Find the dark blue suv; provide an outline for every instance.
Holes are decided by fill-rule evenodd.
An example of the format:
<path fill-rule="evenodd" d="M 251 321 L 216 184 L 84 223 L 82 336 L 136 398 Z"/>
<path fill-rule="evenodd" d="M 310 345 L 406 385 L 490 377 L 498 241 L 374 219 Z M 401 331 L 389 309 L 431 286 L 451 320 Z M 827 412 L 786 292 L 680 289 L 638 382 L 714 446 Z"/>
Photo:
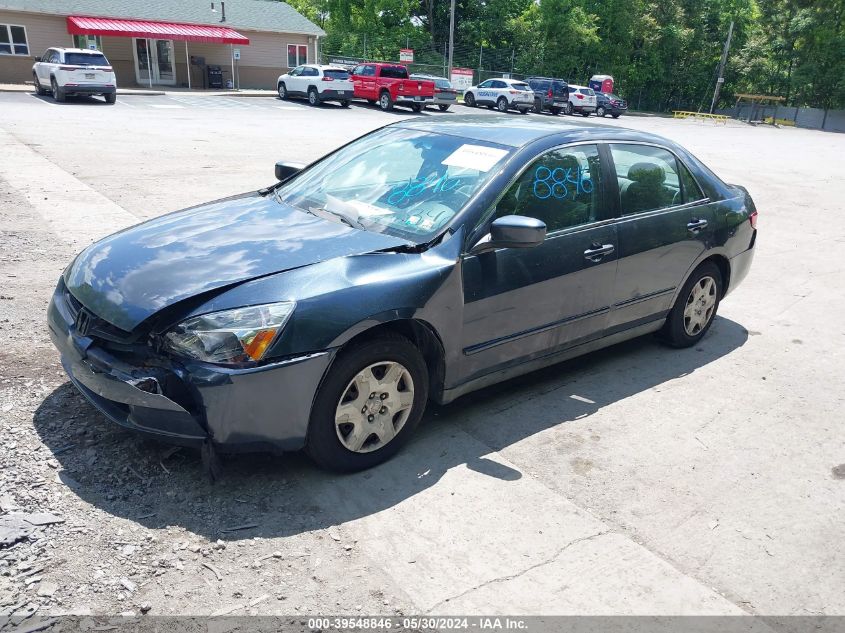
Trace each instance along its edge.
<path fill-rule="evenodd" d="M 628 104 L 625 100 L 615 94 L 602 92 L 596 92 L 597 101 L 596 116 L 603 117 L 609 114 L 614 118 L 618 118 L 622 114 L 626 112 L 628 108 Z"/>

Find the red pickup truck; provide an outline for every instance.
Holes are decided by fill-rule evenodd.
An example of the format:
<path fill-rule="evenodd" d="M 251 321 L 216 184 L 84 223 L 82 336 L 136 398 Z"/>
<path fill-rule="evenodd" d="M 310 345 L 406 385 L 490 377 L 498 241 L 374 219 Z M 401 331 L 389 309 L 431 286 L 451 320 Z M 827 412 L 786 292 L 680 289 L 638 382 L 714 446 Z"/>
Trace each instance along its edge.
<path fill-rule="evenodd" d="M 382 110 L 389 111 L 396 105 L 409 107 L 415 112 L 420 112 L 426 103 L 432 103 L 436 84 L 432 81 L 410 79 L 407 68 L 402 65 L 391 63 L 361 63 L 352 70 L 350 78 L 354 85 L 354 98 L 365 99 L 372 104 L 378 103 Z"/>

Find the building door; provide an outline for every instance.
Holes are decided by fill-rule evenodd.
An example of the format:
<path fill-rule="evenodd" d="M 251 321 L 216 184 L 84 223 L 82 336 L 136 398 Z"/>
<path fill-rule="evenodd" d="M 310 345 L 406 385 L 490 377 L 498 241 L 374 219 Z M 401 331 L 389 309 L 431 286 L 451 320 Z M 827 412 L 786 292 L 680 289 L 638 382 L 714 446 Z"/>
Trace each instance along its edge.
<path fill-rule="evenodd" d="M 157 84 L 176 85 L 174 44 L 172 40 L 163 40 L 135 38 L 133 47 L 135 59 L 136 81 L 142 85 Z"/>

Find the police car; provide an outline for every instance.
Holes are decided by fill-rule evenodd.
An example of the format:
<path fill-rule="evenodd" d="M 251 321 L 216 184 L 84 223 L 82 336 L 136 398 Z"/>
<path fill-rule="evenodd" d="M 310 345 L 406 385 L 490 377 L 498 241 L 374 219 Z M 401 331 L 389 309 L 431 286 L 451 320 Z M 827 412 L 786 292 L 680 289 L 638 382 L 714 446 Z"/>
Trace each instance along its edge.
<path fill-rule="evenodd" d="M 509 109 L 517 109 L 522 114 L 526 114 L 534 105 L 534 93 L 528 84 L 521 80 L 507 79 L 490 79 L 468 89 L 464 92 L 464 104 L 469 107 L 475 107 L 481 105 L 486 105 L 491 108 L 495 107 L 501 112 L 505 112 Z"/>

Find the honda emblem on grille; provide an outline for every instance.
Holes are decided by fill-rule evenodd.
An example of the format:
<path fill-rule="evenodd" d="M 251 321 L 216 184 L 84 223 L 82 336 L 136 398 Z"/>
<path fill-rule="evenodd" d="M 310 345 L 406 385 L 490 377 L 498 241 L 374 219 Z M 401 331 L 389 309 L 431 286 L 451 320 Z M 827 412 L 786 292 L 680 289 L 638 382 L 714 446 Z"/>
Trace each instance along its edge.
<path fill-rule="evenodd" d="M 75 327 L 78 334 L 82 336 L 87 336 L 91 328 L 93 321 L 93 315 L 84 308 L 79 311 L 75 321 Z"/>

